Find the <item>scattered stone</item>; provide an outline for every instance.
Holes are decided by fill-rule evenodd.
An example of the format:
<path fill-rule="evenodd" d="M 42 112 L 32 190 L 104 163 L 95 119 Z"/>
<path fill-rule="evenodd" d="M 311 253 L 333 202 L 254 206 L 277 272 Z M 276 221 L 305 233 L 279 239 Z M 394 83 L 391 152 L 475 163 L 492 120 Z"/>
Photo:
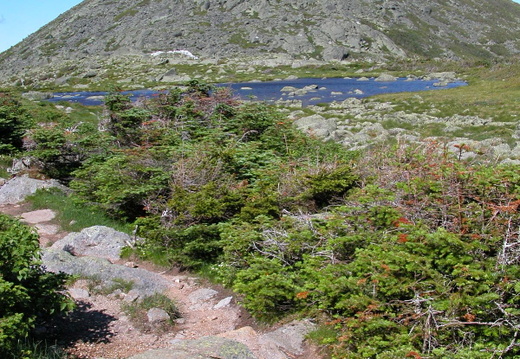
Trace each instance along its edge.
<path fill-rule="evenodd" d="M 295 121 L 294 123 L 297 128 L 303 131 L 305 131 L 319 137 L 323 137 L 324 138 L 330 135 L 331 132 L 337 129 L 336 121 L 324 118 L 323 116 L 316 114 L 315 115 L 304 117 Z"/>
<path fill-rule="evenodd" d="M 435 87 L 444 87 L 448 85 L 448 82 L 446 81 L 443 81 L 435 83 L 432 85 Z"/>
<path fill-rule="evenodd" d="M 303 88 L 303 90 L 309 91 L 316 90 L 320 87 L 319 86 L 315 84 L 310 84 L 312 85 L 308 85 Z"/>
<path fill-rule="evenodd" d="M 293 92 L 297 90 L 297 88 L 293 86 L 285 86 L 279 91 L 282 92 Z"/>
<path fill-rule="evenodd" d="M 441 82 L 445 82 L 447 83 L 457 81 L 457 80 L 455 72 L 434 72 L 436 73 L 431 73 L 426 76 L 423 77 L 423 79 L 428 80 L 432 80 L 436 79 L 440 81 Z"/>
<path fill-rule="evenodd" d="M 101 95 L 97 95 L 95 96 L 90 96 L 86 98 L 87 100 L 94 101 L 104 101 L 105 97 L 106 96 Z"/>
<path fill-rule="evenodd" d="M 24 93 L 21 96 L 29 100 L 36 101 L 40 101 L 50 99 L 54 97 L 53 93 L 49 92 L 43 92 L 32 91 Z"/>
<path fill-rule="evenodd" d="M 217 337 L 204 337 L 196 340 L 185 340 L 175 343 L 169 348 L 153 350 L 138 354 L 127 359 L 129 359 L 215 359 L 258 359 L 245 345 L 233 340 Z"/>

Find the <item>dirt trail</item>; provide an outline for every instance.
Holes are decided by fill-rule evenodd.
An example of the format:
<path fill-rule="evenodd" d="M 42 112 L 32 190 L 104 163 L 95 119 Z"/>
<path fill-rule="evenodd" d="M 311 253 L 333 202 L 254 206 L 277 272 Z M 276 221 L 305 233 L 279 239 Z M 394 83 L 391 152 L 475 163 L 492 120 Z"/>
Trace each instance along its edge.
<path fill-rule="evenodd" d="M 166 294 L 176 302 L 181 315 L 173 329 L 165 332 L 149 331 L 136 328 L 122 311 L 121 306 L 125 301 L 125 293 L 114 293 L 107 295 L 93 294 L 88 282 L 83 280 L 77 281 L 69 290 L 71 295 L 79 305 L 76 311 L 46 328 L 42 328 L 42 335 L 55 339 L 58 343 L 67 347 L 70 353 L 86 359 L 102 357 L 106 359 L 127 357 L 151 349 L 167 347 L 178 340 L 193 339 L 215 335 L 237 340 L 248 346 L 259 359 L 288 358 L 314 359 L 319 357 L 315 348 L 305 347 L 302 352 L 285 354 L 281 351 L 267 353 L 262 347 L 261 330 L 248 313 L 237 304 L 234 294 L 224 288 L 207 283 L 191 275 L 174 271 L 163 272 L 148 263 L 119 263 L 134 266 L 159 273 L 175 285 Z M 52 210 L 31 211 L 29 204 L 0 205 L 0 211 L 19 218 L 26 223 L 35 227 L 39 234 L 42 247 L 48 246 L 67 235 L 54 221 Z M 270 348 L 276 351 L 271 342 L 267 344 Z"/>

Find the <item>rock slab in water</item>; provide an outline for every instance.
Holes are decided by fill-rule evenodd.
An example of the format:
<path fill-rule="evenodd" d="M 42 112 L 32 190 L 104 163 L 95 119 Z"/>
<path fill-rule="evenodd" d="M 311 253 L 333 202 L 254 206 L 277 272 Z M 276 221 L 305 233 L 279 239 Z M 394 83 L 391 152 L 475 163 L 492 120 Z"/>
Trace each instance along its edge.
<path fill-rule="evenodd" d="M 94 226 L 84 229 L 78 233 L 71 233 L 62 239 L 53 244 L 52 248 L 64 250 L 76 256 L 89 256 L 107 259 L 111 261 L 117 261 L 120 257 L 122 248 L 129 245 L 132 241 L 130 236 L 125 233 L 117 231 L 111 228 L 103 226 Z"/>
<path fill-rule="evenodd" d="M 204 337 L 199 339 L 182 341 L 169 348 L 148 351 L 128 358 L 129 359 L 213 359 L 217 358 L 222 359 L 257 359 L 249 349 L 245 345 L 233 340 L 216 337 Z"/>
<path fill-rule="evenodd" d="M 57 187 L 66 190 L 66 187 L 62 185 L 56 180 L 39 180 L 27 177 L 28 176 L 22 176 L 9 179 L 0 189 L 0 205 L 11 204 L 15 204 L 24 201 L 26 197 L 35 193 L 39 189 Z"/>

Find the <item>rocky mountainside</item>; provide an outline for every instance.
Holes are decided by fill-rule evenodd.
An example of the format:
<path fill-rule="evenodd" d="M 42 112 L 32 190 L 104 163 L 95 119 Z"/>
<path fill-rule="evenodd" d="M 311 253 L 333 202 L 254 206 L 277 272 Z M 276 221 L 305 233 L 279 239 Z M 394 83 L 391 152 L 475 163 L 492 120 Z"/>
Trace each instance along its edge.
<path fill-rule="evenodd" d="M 58 68 L 61 73 L 71 72 L 76 64 L 95 59 L 133 55 L 147 57 L 159 51 L 183 50 L 183 54 L 204 59 L 269 56 L 282 55 L 290 58 L 328 60 L 357 59 L 382 60 L 392 58 L 420 57 L 457 59 L 464 58 L 490 58 L 514 55 L 520 52 L 520 6 L 509 0 L 480 1 L 476 0 L 209 0 L 85 0 L 15 46 L 0 55 L 0 74 L 4 79 L 44 65 L 64 65 Z"/>

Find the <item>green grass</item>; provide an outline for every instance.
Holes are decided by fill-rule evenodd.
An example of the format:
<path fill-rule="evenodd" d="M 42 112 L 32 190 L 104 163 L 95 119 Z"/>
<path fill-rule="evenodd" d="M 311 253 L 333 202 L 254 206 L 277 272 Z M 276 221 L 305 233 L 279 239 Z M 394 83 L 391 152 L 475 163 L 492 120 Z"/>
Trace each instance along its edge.
<path fill-rule="evenodd" d="M 128 280 L 121 278 L 115 278 L 110 281 L 112 283 L 109 285 L 103 286 L 103 282 L 98 275 L 82 278 L 88 281 L 88 291 L 94 294 L 105 295 L 105 296 L 113 293 L 118 290 L 124 293 L 127 293 L 134 288 L 134 281 Z M 81 279 L 78 276 L 75 280 Z"/>
<path fill-rule="evenodd" d="M 51 345 L 44 341 L 38 341 L 31 339 L 26 339 L 26 340 L 19 342 L 16 349 L 15 348 L 16 353 L 5 359 L 66 359 L 71 357 L 64 352 L 61 348 L 56 345 Z"/>
<path fill-rule="evenodd" d="M 64 230 L 78 232 L 85 228 L 97 225 L 107 226 L 126 233 L 132 233 L 129 225 L 114 220 L 108 217 L 100 210 L 92 206 L 86 205 L 80 202 L 72 195 L 68 195 L 57 189 L 48 189 L 44 190 L 39 190 L 33 195 L 26 198 L 32 205 L 33 209 L 51 209 L 57 213 L 56 218 Z"/>
<path fill-rule="evenodd" d="M 0 178 L 8 178 L 12 175 L 6 170 L 11 167 L 13 159 L 11 156 L 5 155 L 0 155 Z"/>

